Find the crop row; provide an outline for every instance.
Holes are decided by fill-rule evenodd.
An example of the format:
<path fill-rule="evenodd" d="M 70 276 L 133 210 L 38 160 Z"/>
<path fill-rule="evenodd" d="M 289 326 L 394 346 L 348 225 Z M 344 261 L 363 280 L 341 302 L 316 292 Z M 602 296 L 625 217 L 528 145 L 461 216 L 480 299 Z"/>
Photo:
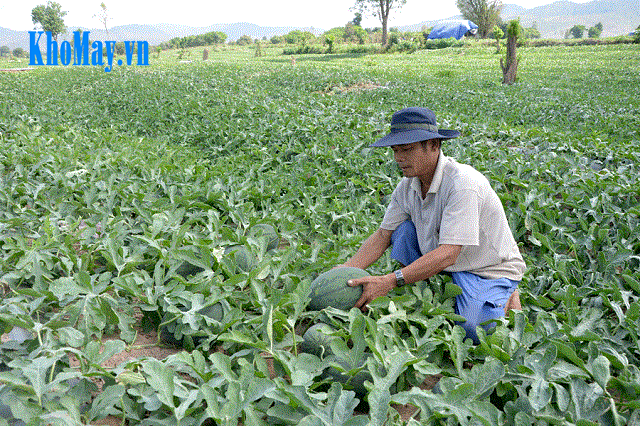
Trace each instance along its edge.
<path fill-rule="evenodd" d="M 122 68 L 107 74 L 93 69 L 43 69 L 27 75 L 0 75 L 0 153 L 0 273 L 3 295 L 0 320 L 6 332 L 17 326 L 30 330 L 34 339 L 1 344 L 0 400 L 19 420 L 65 424 L 94 421 L 107 415 L 125 416 L 131 424 L 251 424 L 400 424 L 399 404 L 412 404 L 425 424 L 619 425 L 640 423 L 640 346 L 637 326 L 640 316 L 639 176 L 637 70 L 625 59 L 634 46 L 598 46 L 530 51 L 519 85 L 504 88 L 490 77 L 496 57 L 483 50 L 448 49 L 443 53 L 336 59 L 325 64 L 299 57 L 296 67 L 266 58 L 257 64 L 216 62 L 189 66 L 156 65 L 148 69 Z M 385 131 L 390 114 L 408 101 L 435 109 L 443 127 L 459 128 L 464 136 L 444 146 L 445 153 L 482 170 L 496 188 L 529 268 L 522 285 L 524 311 L 513 313 L 473 347 L 455 321 L 447 277 L 438 277 L 377 300 L 368 312 L 307 309 L 310 282 L 318 273 L 344 261 L 377 226 L 399 174 L 389 153 L 366 148 Z M 158 329 L 163 323 L 187 349 L 162 361 L 146 358 L 131 360 L 109 371 L 101 363 L 134 343 L 136 334 Z M 333 349 L 346 363 L 334 364 L 328 359 L 298 352 L 302 332 L 321 319 L 337 327 Z M 351 376 L 364 369 L 372 375 L 366 395 L 356 395 L 350 383 L 333 383 L 323 373 L 330 365 Z M 269 251 L 267 238 L 250 233 L 257 224 L 273 225 L 280 236 L 279 248 Z M 421 389 L 421 383 L 432 375 L 443 375 L 439 394 Z M 237 255 L 225 249 L 240 246 L 249 253 L 253 268 L 242 269 Z M 209 318 L 199 310 L 220 303 L 223 308 L 222 320 Z M 393 264 L 384 256 L 370 272 L 388 272 Z M 70 365 L 69 354 L 80 360 L 78 369 Z M 117 335 L 100 349 L 101 337 Z M 197 273 L 183 273 L 186 263 Z M 583 83 L 596 80 L 598 90 Z"/>

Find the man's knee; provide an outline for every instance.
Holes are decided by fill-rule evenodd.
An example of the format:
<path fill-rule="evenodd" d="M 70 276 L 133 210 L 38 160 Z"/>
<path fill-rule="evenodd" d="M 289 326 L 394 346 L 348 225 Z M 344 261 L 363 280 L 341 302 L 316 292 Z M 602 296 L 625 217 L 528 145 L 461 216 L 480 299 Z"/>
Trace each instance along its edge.
<path fill-rule="evenodd" d="M 473 307 L 469 306 L 466 312 L 460 312 L 459 314 L 465 317 L 466 321 L 457 323 L 466 331 L 466 337 L 472 339 L 474 344 L 478 344 L 479 340 L 477 334 L 477 327 L 482 327 L 486 332 L 498 324 L 493 320 L 505 317 L 504 316 L 504 309 L 502 305 L 495 304 L 491 302 L 481 302 L 479 300 L 477 306 Z"/>

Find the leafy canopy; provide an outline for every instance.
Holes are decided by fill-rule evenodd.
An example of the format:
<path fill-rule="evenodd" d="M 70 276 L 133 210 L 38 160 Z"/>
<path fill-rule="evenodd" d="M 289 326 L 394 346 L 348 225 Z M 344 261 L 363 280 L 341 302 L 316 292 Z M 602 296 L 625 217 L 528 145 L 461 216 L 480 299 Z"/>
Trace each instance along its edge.
<path fill-rule="evenodd" d="M 388 42 L 387 38 L 388 18 L 392 9 L 396 8 L 399 9 L 406 3 L 406 0 L 356 0 L 356 2 L 352 9 L 356 10 L 361 14 L 371 15 L 378 18 L 380 20 L 382 27 L 382 45 L 386 46 Z"/>
<path fill-rule="evenodd" d="M 456 4 L 464 18 L 472 21 L 478 25 L 478 35 L 482 38 L 486 38 L 490 32 L 498 22 L 499 20 L 502 7 L 502 0 L 457 0 Z"/>
<path fill-rule="evenodd" d="M 40 25 L 44 31 L 50 31 L 55 41 L 60 33 L 64 33 L 66 29 L 63 18 L 67 13 L 67 11 L 62 11 L 60 4 L 49 0 L 46 5 L 39 5 L 32 9 L 32 21 L 35 25 L 40 24 Z"/>

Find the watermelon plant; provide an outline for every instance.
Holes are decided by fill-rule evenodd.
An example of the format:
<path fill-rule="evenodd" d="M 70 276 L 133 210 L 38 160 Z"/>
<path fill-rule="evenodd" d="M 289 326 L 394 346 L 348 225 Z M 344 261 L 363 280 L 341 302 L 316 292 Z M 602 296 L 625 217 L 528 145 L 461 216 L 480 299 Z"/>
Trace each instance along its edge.
<path fill-rule="evenodd" d="M 448 49 L 395 55 L 298 57 L 296 67 L 272 52 L 256 59 L 249 49 L 227 48 L 212 52 L 207 63 L 177 64 L 167 54 L 144 69 L 121 67 L 113 70 L 44 68 L 21 74 L 0 74 L 0 321 L 5 337 L 0 345 L 0 424 L 93 424 L 107 417 L 122 424 L 240 424 L 619 425 L 640 423 L 640 350 L 638 327 L 640 308 L 639 169 L 638 45 L 519 48 L 524 59 L 517 84 L 503 87 L 492 46 L 470 43 Z M 406 106 L 407 100 L 437 110 L 443 127 L 460 129 L 462 137 L 443 146 L 444 152 L 483 171 L 497 191 L 528 267 L 521 289 L 524 311 L 512 312 L 489 332 L 479 328 L 479 346 L 465 339 L 453 307 L 454 287 L 445 275 L 398 289 L 370 304 L 366 315 L 351 306 L 356 289 L 344 288 L 344 270 L 332 268 L 345 262 L 377 227 L 400 175 L 390 153 L 366 148 L 385 131 L 391 113 Z M 108 364 L 116 356 L 142 348 L 138 337 L 149 336 L 155 349 L 163 333 L 179 349 L 167 358 L 139 357 Z M 308 350 L 306 331 L 324 328 L 322 350 Z M 395 265 L 385 255 L 364 274 L 388 273 Z M 313 279 L 328 271 L 337 275 L 320 285 Z M 442 377 L 434 393 L 424 383 Z M 25 340 L 10 337 L 22 330 Z"/>

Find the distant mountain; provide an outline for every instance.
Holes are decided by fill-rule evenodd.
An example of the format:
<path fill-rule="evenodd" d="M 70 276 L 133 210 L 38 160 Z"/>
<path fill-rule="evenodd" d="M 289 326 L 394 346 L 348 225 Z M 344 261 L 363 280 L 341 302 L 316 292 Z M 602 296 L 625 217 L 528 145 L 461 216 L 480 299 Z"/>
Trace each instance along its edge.
<path fill-rule="evenodd" d="M 152 47 L 176 37 L 202 34 L 212 31 L 220 31 L 227 34 L 227 41 L 235 41 L 243 35 L 247 35 L 253 38 L 270 38 L 276 35 L 284 35 L 294 30 L 309 31 L 317 35 L 323 33 L 323 29 L 302 27 L 264 27 L 248 23 L 216 24 L 205 27 L 196 27 L 163 23 L 154 25 L 142 24 L 131 24 L 109 28 L 108 33 L 103 29 L 80 27 L 67 27 L 67 34 L 59 36 L 59 42 L 73 39 L 73 32 L 79 29 L 83 31 L 90 31 L 90 40 L 141 41 L 147 41 Z M 17 31 L 0 27 L 0 46 L 6 45 L 12 49 L 19 47 L 29 50 L 29 31 Z M 44 40 L 44 35 L 41 39 L 41 47 Z"/>
<path fill-rule="evenodd" d="M 640 23 L 640 0 L 595 0 L 580 4 L 564 0 L 560 0 L 550 4 L 529 9 L 513 4 L 504 4 L 501 16 L 504 21 L 519 18 L 523 26 L 529 27 L 535 24 L 543 38 L 563 38 L 567 30 L 576 25 L 584 25 L 588 28 L 599 22 L 603 24 L 603 37 L 627 34 L 636 29 Z M 236 40 L 245 34 L 253 38 L 270 38 L 276 35 L 282 35 L 294 30 L 309 31 L 317 35 L 323 33 L 324 29 L 293 27 L 265 27 L 245 22 L 228 24 L 215 24 L 205 27 L 196 27 L 164 23 L 153 25 L 131 24 L 110 28 L 108 33 L 102 29 L 79 28 L 85 31 L 91 31 L 91 40 L 139 41 L 143 40 L 154 46 L 176 37 L 201 34 L 212 31 L 220 31 L 226 33 L 228 42 Z M 0 46 L 6 45 L 13 49 L 17 47 L 29 50 L 29 35 L 27 31 L 16 31 L 0 27 Z M 433 19 L 398 28 L 403 31 L 419 31 L 424 27 L 432 27 L 438 20 Z M 60 38 L 69 40 L 77 28 L 69 27 L 67 35 Z M 460 19 L 459 15 L 447 19 Z"/>
<path fill-rule="evenodd" d="M 523 26 L 529 27 L 535 23 L 544 38 L 563 38 L 567 30 L 576 25 L 584 25 L 588 28 L 593 26 L 599 22 L 603 24 L 603 37 L 629 34 L 640 25 L 640 2 L 636 0 L 597 0 L 586 3 L 579 4 L 564 0 L 530 9 L 526 9 L 515 5 L 505 5 L 501 14 L 503 21 L 519 18 Z"/>
<path fill-rule="evenodd" d="M 0 45 L 2 46 L 6 45 L 12 49 L 19 47 L 26 49 L 28 48 L 28 33 L 21 31 L 17 31 L 1 27 L 0 28 Z M 26 43 L 22 43 L 22 39 L 26 39 Z"/>
<path fill-rule="evenodd" d="M 521 24 L 525 27 L 530 27 L 535 24 L 543 38 L 564 38 L 566 31 L 575 25 L 584 25 L 588 28 L 600 22 L 603 24 L 603 37 L 628 34 L 637 28 L 640 23 L 640 0 L 597 0 L 580 4 L 564 0 L 560 0 L 546 5 L 529 9 L 513 4 L 504 4 L 501 15 L 503 21 L 520 18 Z M 403 31 L 419 31 L 424 27 L 431 27 L 440 20 L 428 20 L 415 24 L 398 28 Z M 462 19 L 460 14 L 446 19 Z"/>

